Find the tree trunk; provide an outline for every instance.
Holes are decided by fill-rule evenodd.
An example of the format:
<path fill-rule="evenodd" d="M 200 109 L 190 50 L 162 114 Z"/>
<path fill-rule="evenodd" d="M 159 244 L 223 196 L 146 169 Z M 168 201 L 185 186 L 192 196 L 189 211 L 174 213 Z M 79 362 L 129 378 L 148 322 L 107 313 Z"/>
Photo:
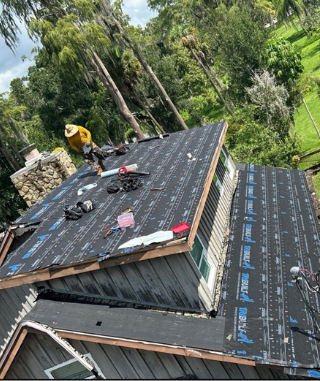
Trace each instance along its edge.
<path fill-rule="evenodd" d="M 220 92 L 218 88 L 214 82 L 211 77 L 208 73 L 205 67 L 202 62 L 196 54 L 192 48 L 189 48 L 190 51 L 195 60 L 199 63 L 203 71 L 210 82 L 214 88 L 218 96 L 221 101 L 225 106 L 227 110 L 231 116 L 234 116 L 233 112 L 229 106 Z"/>
<path fill-rule="evenodd" d="M 93 59 L 89 59 L 85 52 L 80 52 L 80 55 L 85 63 L 90 64 L 94 71 L 96 71 L 103 84 L 105 85 L 109 93 L 113 99 L 120 112 L 125 119 L 130 125 L 135 133 L 138 139 L 143 139 L 144 135 L 141 130 L 139 125 L 132 114 L 127 106 L 125 101 L 123 98 L 121 93 L 117 87 L 105 66 L 96 52 L 91 49 L 91 53 L 93 54 Z M 73 26 L 80 30 L 77 24 L 73 23 Z M 54 13 L 56 19 L 60 19 L 58 15 Z M 66 11 L 62 10 L 63 14 L 67 15 Z M 46 0 L 43 0 L 46 5 Z"/>
<path fill-rule="evenodd" d="M 125 33 L 120 24 L 113 14 L 111 9 L 103 1 L 103 8 L 107 16 L 111 17 L 114 24 L 115 25 L 111 25 L 106 18 L 102 18 L 103 24 L 108 27 L 109 32 L 113 37 L 113 27 L 116 27 L 117 31 L 123 38 L 127 43 L 134 53 L 141 64 L 145 70 L 151 77 L 155 83 L 159 90 L 163 98 L 168 104 L 170 108 L 178 120 L 180 124 L 183 129 L 187 130 L 189 129 L 180 115 L 178 111 L 155 74 L 152 69 L 147 63 L 137 47 L 131 40 L 129 36 Z"/>
<path fill-rule="evenodd" d="M 163 98 L 168 104 L 174 114 L 178 120 L 181 126 L 184 130 L 188 130 L 189 129 L 187 125 L 185 123 L 178 111 L 173 103 L 155 74 L 154 73 L 151 67 L 149 66 L 140 53 L 138 49 L 131 47 L 141 64 L 144 68 L 145 70 L 151 77 L 160 91 L 161 94 Z"/>
<path fill-rule="evenodd" d="M 206 60 L 205 61 L 205 65 L 208 69 L 214 78 L 221 90 L 224 91 L 225 89 L 224 85 L 223 84 L 220 80 L 217 74 L 214 69 L 213 70 L 211 66 L 210 66 Z"/>
<path fill-rule="evenodd" d="M 143 139 L 144 135 L 141 130 L 139 125 L 134 117 L 128 108 L 125 101 L 122 96 L 119 90 L 114 82 L 105 66 L 96 52 L 93 52 L 93 59 L 91 62 L 92 67 L 97 73 L 103 84 L 105 85 L 119 110 L 125 119 L 129 123 L 136 135 L 138 139 Z"/>
<path fill-rule="evenodd" d="M 320 141 L 320 133 L 318 128 L 316 124 L 308 107 L 303 97 L 302 96 L 302 100 L 307 112 L 310 119 L 315 129 L 319 139 Z"/>
<path fill-rule="evenodd" d="M 138 94 L 134 88 L 132 86 L 131 89 L 132 90 L 139 105 L 147 114 L 152 121 L 158 128 L 163 135 L 165 132 L 164 128 L 158 122 L 153 116 L 146 106 L 145 104 L 140 98 Z"/>
<path fill-rule="evenodd" d="M 8 163 L 12 168 L 14 171 L 18 171 L 21 167 L 20 166 L 11 153 L 3 143 L 0 139 L 0 150 L 3 155 Z"/>

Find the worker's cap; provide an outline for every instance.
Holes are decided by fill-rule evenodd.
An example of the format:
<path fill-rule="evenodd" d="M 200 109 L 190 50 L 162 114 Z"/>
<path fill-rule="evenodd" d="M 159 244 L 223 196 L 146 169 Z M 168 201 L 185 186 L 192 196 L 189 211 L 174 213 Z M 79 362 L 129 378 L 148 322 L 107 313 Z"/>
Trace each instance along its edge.
<path fill-rule="evenodd" d="M 77 125 L 69 124 L 68 123 L 65 127 L 65 135 L 66 137 L 70 137 L 76 134 L 79 130 Z"/>

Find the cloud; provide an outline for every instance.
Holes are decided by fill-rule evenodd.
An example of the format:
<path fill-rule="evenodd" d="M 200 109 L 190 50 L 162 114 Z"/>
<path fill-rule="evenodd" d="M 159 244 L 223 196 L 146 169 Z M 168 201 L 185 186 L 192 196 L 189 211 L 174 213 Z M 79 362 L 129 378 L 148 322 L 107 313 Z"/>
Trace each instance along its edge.
<path fill-rule="evenodd" d="M 0 93 L 10 91 L 10 83 L 13 79 L 22 77 L 26 75 L 29 66 L 33 65 L 32 56 L 31 51 L 37 44 L 30 40 L 23 24 L 18 24 L 21 32 L 20 37 L 20 41 L 14 53 L 6 46 L 4 40 L 0 36 L 0 49 L 1 53 L 0 58 Z M 150 10 L 147 5 L 147 0 L 124 0 L 123 12 L 129 16 L 131 25 L 144 27 L 151 18 L 156 16 L 156 13 Z M 29 58 L 24 63 L 21 57 L 23 55 Z"/>
<path fill-rule="evenodd" d="M 156 16 L 158 14 L 155 12 L 150 10 L 147 5 L 147 0 L 125 0 L 122 9 L 124 13 L 130 16 L 130 24 L 134 25 L 135 26 L 139 25 L 143 27 L 146 25 L 146 24 L 150 19 L 151 18 Z"/>
<path fill-rule="evenodd" d="M 17 46 L 14 50 L 14 52 L 6 45 L 3 38 L 0 38 L 0 49 L 1 53 L 0 58 L 0 93 L 5 92 L 10 90 L 10 83 L 13 79 L 22 77 L 27 74 L 27 68 L 33 64 L 31 50 L 36 45 L 28 36 L 26 30 L 22 24 L 20 24 L 21 33 L 19 37 L 20 40 Z M 22 59 L 21 56 L 26 56 L 27 58 L 24 62 Z"/>

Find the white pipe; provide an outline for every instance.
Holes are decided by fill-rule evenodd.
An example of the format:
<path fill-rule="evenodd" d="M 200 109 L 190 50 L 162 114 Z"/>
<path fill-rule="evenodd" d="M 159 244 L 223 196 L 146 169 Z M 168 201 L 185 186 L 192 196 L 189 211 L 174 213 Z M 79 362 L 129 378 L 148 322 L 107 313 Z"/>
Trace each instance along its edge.
<path fill-rule="evenodd" d="M 118 174 L 119 168 L 115 169 L 114 169 L 102 172 L 101 174 L 101 178 L 102 178 L 110 176 L 117 174 Z M 127 170 L 132 171 L 136 171 L 138 167 L 137 164 L 133 164 L 131 165 L 126 165 Z"/>

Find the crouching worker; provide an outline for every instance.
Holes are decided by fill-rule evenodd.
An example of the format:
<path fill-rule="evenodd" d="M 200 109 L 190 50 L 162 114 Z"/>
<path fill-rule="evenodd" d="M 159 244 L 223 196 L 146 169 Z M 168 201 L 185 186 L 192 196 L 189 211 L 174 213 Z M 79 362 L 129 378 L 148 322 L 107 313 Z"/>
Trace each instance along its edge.
<path fill-rule="evenodd" d="M 102 150 L 93 142 L 91 138 L 91 134 L 88 130 L 83 127 L 70 124 L 65 125 L 65 134 L 72 149 L 82 154 L 84 159 L 90 166 L 91 170 L 97 170 L 97 175 L 100 176 L 102 172 L 106 169 L 103 162 L 104 156 Z M 98 165 L 95 161 L 93 155 L 97 157 L 98 161 Z"/>

